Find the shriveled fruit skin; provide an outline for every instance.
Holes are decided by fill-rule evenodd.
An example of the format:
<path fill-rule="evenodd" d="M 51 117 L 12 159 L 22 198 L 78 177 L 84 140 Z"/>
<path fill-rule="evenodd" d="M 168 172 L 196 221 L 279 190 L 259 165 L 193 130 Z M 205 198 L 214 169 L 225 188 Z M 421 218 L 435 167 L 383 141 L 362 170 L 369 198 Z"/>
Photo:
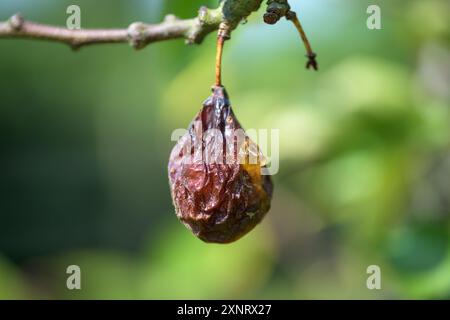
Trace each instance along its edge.
<path fill-rule="evenodd" d="M 209 148 L 208 141 L 202 140 L 202 134 L 208 129 L 218 129 L 225 141 L 235 141 L 235 148 L 237 144 L 236 140 L 225 140 L 233 134 L 234 130 L 242 128 L 232 111 L 227 94 L 224 87 L 215 86 L 213 90 L 213 94 L 205 101 L 201 110 L 190 124 L 188 132 L 178 142 L 171 152 L 168 169 L 171 193 L 177 216 L 197 237 L 206 242 L 219 243 L 229 243 L 237 240 L 253 229 L 263 218 L 270 208 L 273 186 L 270 177 L 266 175 L 261 175 L 261 167 L 259 162 L 240 161 L 236 154 L 238 148 L 233 149 L 230 155 L 230 144 L 223 143 L 223 155 L 231 156 L 231 160 L 224 157 L 218 156 L 224 161 L 208 162 L 203 158 L 192 160 L 195 143 L 200 143 L 202 152 Z M 245 135 L 247 145 L 257 146 Z"/>

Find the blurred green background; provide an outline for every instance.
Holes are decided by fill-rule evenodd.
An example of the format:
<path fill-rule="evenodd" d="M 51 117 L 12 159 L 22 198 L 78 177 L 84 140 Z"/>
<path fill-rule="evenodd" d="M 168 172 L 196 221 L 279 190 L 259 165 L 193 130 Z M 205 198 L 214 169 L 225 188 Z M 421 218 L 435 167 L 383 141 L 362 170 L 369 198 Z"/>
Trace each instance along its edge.
<path fill-rule="evenodd" d="M 450 42 L 449 1 L 291 0 L 319 56 L 320 72 L 304 71 L 304 49 L 293 25 L 283 20 L 274 27 L 262 23 L 263 8 L 235 31 L 224 52 L 224 79 L 237 117 L 246 128 L 280 128 L 280 171 L 275 177 L 273 206 L 264 222 L 242 240 L 229 245 L 208 245 L 196 239 L 175 217 L 169 193 L 166 164 L 172 146 L 170 135 L 173 129 L 187 127 L 209 93 L 214 78 L 215 36 L 211 34 L 201 46 L 185 46 L 182 40 L 157 43 L 137 52 L 125 45 L 102 45 L 84 48 L 74 54 L 66 45 L 36 41 L 0 39 L 0 299 L 24 298 L 37 299 L 175 298 L 370 299 L 450 298 Z M 201 5 L 216 6 L 218 1 L 199 0 L 65 1 L 0 0 L 0 21 L 19 11 L 29 19 L 45 23 L 65 25 L 67 5 L 78 4 L 81 8 L 82 27 L 125 27 L 133 21 L 158 22 L 169 12 L 185 19 L 194 16 Z M 78 264 L 82 271 L 82 291 L 69 291 L 66 287 L 66 266 Z M 382 6 L 382 30 L 367 30 L 367 8 L 371 3 Z M 366 289 L 366 267 L 376 264 L 382 269 L 382 290 Z"/>

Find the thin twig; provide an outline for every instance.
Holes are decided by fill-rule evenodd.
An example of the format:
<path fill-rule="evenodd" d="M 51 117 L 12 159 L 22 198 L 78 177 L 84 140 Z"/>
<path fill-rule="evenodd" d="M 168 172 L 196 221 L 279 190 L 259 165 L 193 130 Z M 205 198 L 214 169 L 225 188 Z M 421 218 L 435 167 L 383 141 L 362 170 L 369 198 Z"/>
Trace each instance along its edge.
<path fill-rule="evenodd" d="M 286 14 L 286 19 L 292 21 L 299 33 L 301 37 L 305 47 L 307 53 L 308 61 L 306 65 L 306 69 L 307 68 L 313 67 L 314 70 L 318 70 L 318 64 L 316 60 L 316 56 L 317 56 L 313 51 L 309 41 L 303 28 L 298 18 L 296 13 L 292 11 L 288 11 Z"/>

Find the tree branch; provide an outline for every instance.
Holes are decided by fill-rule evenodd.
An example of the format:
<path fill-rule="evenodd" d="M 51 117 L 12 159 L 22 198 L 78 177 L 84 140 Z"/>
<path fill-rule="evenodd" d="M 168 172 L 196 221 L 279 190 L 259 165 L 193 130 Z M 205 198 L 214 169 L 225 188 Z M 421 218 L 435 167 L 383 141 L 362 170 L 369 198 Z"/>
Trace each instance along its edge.
<path fill-rule="evenodd" d="M 200 8 L 198 16 L 192 19 L 179 19 L 172 15 L 168 15 L 161 24 L 147 24 L 140 22 L 135 22 L 125 29 L 89 29 L 71 30 L 66 28 L 41 24 L 25 20 L 20 14 L 13 15 L 8 21 L 0 22 L 0 38 L 20 38 L 44 40 L 66 43 L 74 49 L 93 44 L 110 43 L 129 43 L 134 49 L 140 49 L 151 43 L 171 39 L 184 38 L 188 44 L 201 43 L 206 35 L 217 29 L 222 22 L 227 23 L 232 31 L 240 22 L 260 7 L 262 0 L 222 0 L 217 9 Z"/>
<path fill-rule="evenodd" d="M 0 22 L 0 38 L 23 38 L 45 40 L 60 42 L 70 45 L 74 50 L 86 45 L 106 43 L 128 43 L 136 49 L 140 49 L 153 42 L 179 38 L 184 38 L 189 43 L 200 43 L 208 33 L 218 28 L 221 20 L 219 15 L 213 10 L 202 8 L 198 17 L 193 19 L 181 20 L 172 15 L 167 15 L 163 23 L 157 24 L 147 24 L 140 22 L 134 22 L 126 29 L 89 29 L 71 30 L 66 28 L 41 24 L 25 20 L 20 14 L 13 15 L 7 22 Z"/>

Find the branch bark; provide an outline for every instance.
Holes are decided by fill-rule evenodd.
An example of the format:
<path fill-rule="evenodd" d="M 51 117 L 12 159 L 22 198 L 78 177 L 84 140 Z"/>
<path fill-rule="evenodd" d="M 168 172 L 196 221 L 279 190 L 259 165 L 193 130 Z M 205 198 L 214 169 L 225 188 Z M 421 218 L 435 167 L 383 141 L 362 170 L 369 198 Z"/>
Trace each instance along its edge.
<path fill-rule="evenodd" d="M 148 24 L 140 22 L 135 22 L 125 29 L 88 29 L 72 30 L 62 27 L 46 25 L 25 20 L 20 14 L 13 15 L 8 21 L 0 22 L 0 38 L 20 38 L 44 40 L 66 43 L 75 50 L 86 45 L 109 43 L 129 43 L 134 49 L 140 49 L 154 42 L 180 38 L 184 38 L 188 44 L 200 44 L 208 34 L 218 29 L 221 23 L 227 23 L 232 31 L 240 22 L 260 7 L 262 0 L 222 0 L 217 9 L 200 8 L 198 16 L 192 19 L 179 19 L 172 15 L 168 15 L 161 24 Z"/>
<path fill-rule="evenodd" d="M 205 8 L 199 15 L 199 17 L 192 19 L 181 20 L 171 15 L 166 16 L 164 22 L 157 24 L 147 24 L 140 22 L 135 22 L 125 29 L 89 29 L 71 30 L 66 28 L 41 24 L 26 20 L 19 14 L 14 15 L 7 22 L 0 22 L 0 38 L 23 38 L 54 41 L 65 43 L 75 49 L 88 45 L 106 43 L 129 43 L 134 49 L 140 49 L 153 42 L 179 38 L 184 38 L 189 43 L 200 43 L 207 34 L 217 28 L 220 23 L 219 17 L 213 15 L 213 10 L 209 10 Z M 204 19 L 206 15 L 209 15 L 208 20 L 201 20 L 200 16 Z"/>

